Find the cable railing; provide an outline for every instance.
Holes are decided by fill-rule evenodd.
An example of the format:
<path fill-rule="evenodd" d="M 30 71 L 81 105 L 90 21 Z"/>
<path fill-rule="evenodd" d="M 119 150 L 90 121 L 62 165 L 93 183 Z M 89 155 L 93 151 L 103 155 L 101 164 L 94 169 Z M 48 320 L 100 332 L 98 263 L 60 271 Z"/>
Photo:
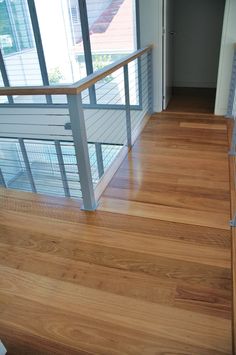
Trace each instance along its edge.
<path fill-rule="evenodd" d="M 82 200 L 84 210 L 94 210 L 102 193 L 144 126 L 152 112 L 152 46 L 143 48 L 71 85 L 19 87 L 0 87 L 0 97 L 8 97 L 8 103 L 0 104 L 0 185 L 4 188 L 16 189 L 51 195 L 65 196 Z M 89 96 L 92 87 L 96 98 L 95 104 L 90 102 Z M 42 102 L 42 97 L 53 97 L 49 105 Z M 57 97 L 64 100 L 64 105 L 57 105 Z M 24 97 L 24 104 L 20 104 L 20 97 Z M 25 104 L 29 96 L 30 105 Z"/>

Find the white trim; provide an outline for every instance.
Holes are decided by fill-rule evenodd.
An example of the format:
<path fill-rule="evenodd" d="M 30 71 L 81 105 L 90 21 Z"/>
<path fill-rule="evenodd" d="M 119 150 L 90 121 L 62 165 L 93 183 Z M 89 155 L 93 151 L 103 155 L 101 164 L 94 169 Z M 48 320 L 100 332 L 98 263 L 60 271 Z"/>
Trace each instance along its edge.
<path fill-rule="evenodd" d="M 153 83 L 154 87 L 153 94 L 153 106 L 154 112 L 162 112 L 162 66 L 162 21 L 163 23 L 162 14 L 162 0 L 139 0 L 140 6 L 140 38 L 142 47 L 151 43 L 153 44 Z M 226 64 L 223 68 L 223 62 L 225 62 L 225 46 L 229 44 L 226 40 L 229 42 L 227 31 L 228 17 L 231 17 L 230 22 L 234 21 L 233 17 L 235 12 L 232 6 L 235 2 L 235 0 L 226 0 L 225 9 L 224 20 L 222 32 L 222 38 L 219 62 L 218 71 L 217 88 L 217 92 L 215 106 L 215 114 L 225 114 L 227 110 L 223 107 L 228 105 L 226 104 L 220 103 L 220 98 L 222 94 L 222 89 L 225 90 L 223 80 L 226 74 L 226 70 L 231 70 L 231 65 L 229 69 Z M 236 42 L 236 38 L 231 37 L 232 43 Z"/>
<path fill-rule="evenodd" d="M 153 104 L 153 110 L 156 112 L 162 112 L 162 44 L 161 46 L 162 38 L 162 0 L 139 0 L 140 20 L 140 36 L 141 48 L 147 44 L 152 43 L 153 45 Z"/>
<path fill-rule="evenodd" d="M 224 115 L 226 113 L 227 109 L 221 108 L 219 107 L 220 103 L 220 95 L 223 93 L 220 93 L 220 89 L 222 85 L 222 81 L 224 73 L 223 70 L 223 64 L 225 56 L 224 47 L 226 41 L 227 27 L 229 19 L 230 7 L 230 2 L 231 1 L 227 0 L 225 2 L 225 10 L 224 14 L 223 25 L 221 43 L 219 61 L 218 71 L 217 82 L 217 87 L 215 104 L 214 113 L 217 114 L 222 114 Z"/>
<path fill-rule="evenodd" d="M 95 199 L 98 203 L 99 205 L 99 199 L 109 183 L 113 177 L 123 161 L 128 153 L 129 150 L 127 146 L 124 146 L 121 150 L 116 157 L 114 161 L 111 165 L 105 172 L 103 176 L 96 186 L 94 191 Z"/>
<path fill-rule="evenodd" d="M 146 114 L 139 125 L 138 125 L 132 133 L 132 145 L 134 144 L 136 140 L 139 136 L 144 128 L 148 121 L 151 116 L 150 114 Z"/>
<path fill-rule="evenodd" d="M 215 109 L 214 115 L 223 116 L 225 116 L 227 112 L 227 107 L 223 108 L 221 108 L 217 107 L 219 108 Z"/>
<path fill-rule="evenodd" d="M 98 201 L 102 194 L 113 177 L 118 169 L 125 158 L 129 151 L 129 148 L 125 145 L 118 154 L 114 161 L 104 174 L 103 176 L 96 186 L 94 192 L 96 201 Z M 139 136 L 147 123 L 151 115 L 150 114 L 146 114 L 139 125 L 136 128 L 132 134 L 132 145 L 134 144 L 136 140 Z"/>
<path fill-rule="evenodd" d="M 225 115 L 227 112 L 228 97 L 230 85 L 230 81 L 232 65 L 234 48 L 234 43 L 236 42 L 235 19 L 235 12 L 236 4 L 235 0 L 226 0 L 222 34 L 220 54 L 218 72 L 216 97 L 214 115 Z"/>

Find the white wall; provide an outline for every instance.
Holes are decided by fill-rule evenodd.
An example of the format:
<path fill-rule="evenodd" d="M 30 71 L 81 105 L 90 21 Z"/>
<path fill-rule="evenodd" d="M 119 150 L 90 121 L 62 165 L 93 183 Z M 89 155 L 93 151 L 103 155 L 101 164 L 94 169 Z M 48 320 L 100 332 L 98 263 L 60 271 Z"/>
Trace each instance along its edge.
<path fill-rule="evenodd" d="M 150 43 L 154 43 L 154 62 L 153 60 L 154 68 L 153 78 L 154 86 L 154 111 L 158 112 L 162 111 L 162 0 L 147 0 L 140 0 L 140 16 L 141 38 L 141 47 Z M 216 101 L 215 110 L 215 115 L 224 115 L 227 111 L 228 98 L 232 64 L 233 52 L 233 44 L 236 43 L 236 27 L 235 23 L 236 13 L 236 0 L 226 0 L 223 29 L 219 66 L 218 72 Z M 174 0 L 177 2 L 180 0 Z"/>
<path fill-rule="evenodd" d="M 162 22 L 159 18 L 162 11 L 162 0 L 140 0 L 140 22 L 141 34 L 140 32 L 141 48 L 149 44 L 154 44 L 153 53 L 153 88 L 154 92 L 153 99 L 154 112 L 158 112 L 162 111 Z"/>
<path fill-rule="evenodd" d="M 234 47 L 234 43 L 236 43 L 236 0 L 226 0 L 226 5 L 225 10 L 223 30 L 222 36 L 221 49 L 218 74 L 217 89 L 215 109 L 215 115 L 225 115 L 227 111 L 228 100 L 231 72 L 233 55 Z"/>
<path fill-rule="evenodd" d="M 174 80 L 173 85 L 179 87 L 216 87 L 219 57 L 225 0 L 176 0 L 174 3 L 174 30 L 176 33 L 174 41 Z"/>

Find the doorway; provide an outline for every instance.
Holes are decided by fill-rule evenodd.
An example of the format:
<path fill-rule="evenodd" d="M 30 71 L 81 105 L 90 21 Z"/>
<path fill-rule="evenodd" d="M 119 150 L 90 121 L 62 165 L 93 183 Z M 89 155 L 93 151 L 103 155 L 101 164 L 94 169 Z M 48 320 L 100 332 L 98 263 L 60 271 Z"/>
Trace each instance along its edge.
<path fill-rule="evenodd" d="M 217 79 L 221 39 L 225 4 L 225 0 L 163 0 L 163 101 L 162 105 L 164 110 L 172 112 L 176 112 L 205 113 L 209 114 L 214 112 Z"/>

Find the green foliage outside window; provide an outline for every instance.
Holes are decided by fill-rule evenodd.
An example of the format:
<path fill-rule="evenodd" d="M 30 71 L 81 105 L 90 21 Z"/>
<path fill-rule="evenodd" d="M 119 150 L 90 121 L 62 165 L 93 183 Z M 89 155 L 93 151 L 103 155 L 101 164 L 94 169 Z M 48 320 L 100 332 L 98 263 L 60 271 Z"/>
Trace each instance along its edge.
<path fill-rule="evenodd" d="M 56 84 L 60 82 L 60 80 L 64 78 L 61 72 L 59 67 L 54 67 L 56 68 L 51 69 L 49 73 L 48 72 L 49 82 L 51 84 Z"/>
<path fill-rule="evenodd" d="M 94 71 L 101 69 L 106 66 L 112 63 L 112 60 L 111 55 L 106 54 L 102 55 L 101 55 L 95 54 L 97 55 L 93 55 L 93 67 Z M 101 80 L 104 82 L 108 82 L 112 81 L 112 75 L 110 75 Z"/>

